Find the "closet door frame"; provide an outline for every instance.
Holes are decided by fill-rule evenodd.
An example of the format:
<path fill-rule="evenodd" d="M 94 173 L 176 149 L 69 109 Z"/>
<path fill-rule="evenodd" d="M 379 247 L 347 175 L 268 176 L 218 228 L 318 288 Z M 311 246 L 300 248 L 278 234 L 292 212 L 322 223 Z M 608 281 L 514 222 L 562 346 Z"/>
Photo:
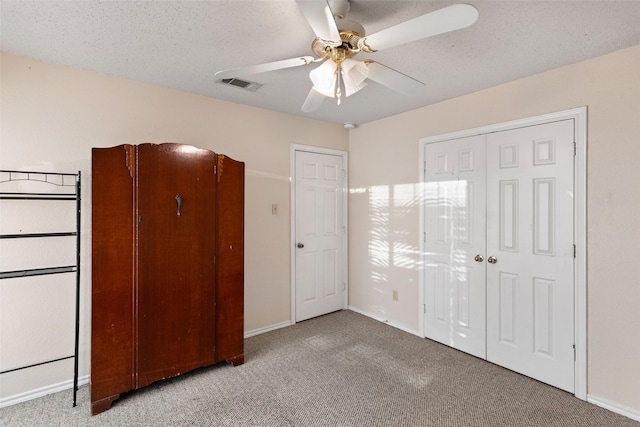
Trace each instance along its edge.
<path fill-rule="evenodd" d="M 581 400 L 587 400 L 587 348 L 586 261 L 586 163 L 587 141 L 587 107 L 580 107 L 573 109 L 536 116 L 449 133 L 419 139 L 419 171 L 421 192 L 425 183 L 425 145 L 427 144 L 492 133 L 563 120 L 572 119 L 574 123 L 575 148 L 574 165 L 574 231 L 576 250 L 574 269 L 574 317 L 575 361 L 574 367 L 575 373 L 575 390 L 574 395 Z M 425 329 L 424 325 L 426 305 L 425 284 L 425 275 L 423 269 L 419 270 L 419 293 L 418 304 L 420 336 L 425 337 Z M 424 265 L 425 242 L 424 241 L 425 231 L 424 227 L 425 211 L 420 203 L 419 212 L 419 249 L 421 261 Z"/>

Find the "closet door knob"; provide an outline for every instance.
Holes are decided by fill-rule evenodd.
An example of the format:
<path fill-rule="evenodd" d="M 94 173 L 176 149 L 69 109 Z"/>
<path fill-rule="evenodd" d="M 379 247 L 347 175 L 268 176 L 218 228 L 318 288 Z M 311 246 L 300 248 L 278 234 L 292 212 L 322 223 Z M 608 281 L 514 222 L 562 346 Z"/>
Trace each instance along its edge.
<path fill-rule="evenodd" d="M 484 259 L 485 258 L 481 255 L 479 254 L 475 256 L 474 259 L 477 262 L 482 262 Z"/>
<path fill-rule="evenodd" d="M 497 258 L 494 256 L 490 256 L 487 260 L 489 263 L 493 264 L 497 263 Z"/>
<path fill-rule="evenodd" d="M 304 248 L 304 244 L 300 242 L 297 243 L 297 248 Z"/>

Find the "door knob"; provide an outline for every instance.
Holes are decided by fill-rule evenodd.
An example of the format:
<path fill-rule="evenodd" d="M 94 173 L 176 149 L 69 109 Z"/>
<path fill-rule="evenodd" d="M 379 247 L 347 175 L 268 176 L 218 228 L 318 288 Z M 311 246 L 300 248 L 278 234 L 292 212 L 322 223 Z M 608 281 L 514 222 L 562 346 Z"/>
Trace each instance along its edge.
<path fill-rule="evenodd" d="M 475 256 L 474 259 L 477 262 L 482 262 L 484 259 L 485 258 L 481 255 L 479 254 Z"/>
<path fill-rule="evenodd" d="M 297 243 L 297 248 L 304 248 L 304 244 L 300 242 Z"/>
<path fill-rule="evenodd" d="M 487 260 L 489 263 L 493 264 L 497 263 L 497 258 L 494 256 L 490 256 Z"/>
<path fill-rule="evenodd" d="M 177 216 L 181 216 L 181 212 L 182 202 L 183 197 L 179 194 L 175 196 L 175 199 L 177 203 Z"/>

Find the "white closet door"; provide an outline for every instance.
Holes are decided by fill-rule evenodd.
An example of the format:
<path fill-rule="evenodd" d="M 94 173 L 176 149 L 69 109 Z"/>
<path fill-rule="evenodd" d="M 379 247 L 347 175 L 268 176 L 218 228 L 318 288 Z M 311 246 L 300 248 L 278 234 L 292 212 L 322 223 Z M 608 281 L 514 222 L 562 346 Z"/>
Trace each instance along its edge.
<path fill-rule="evenodd" d="M 568 391 L 574 391 L 574 335 L 573 170 L 573 119 L 489 134 L 487 138 L 487 312 L 487 360 Z"/>
<path fill-rule="evenodd" d="M 475 260 L 476 255 L 485 256 L 485 136 L 475 136 L 467 138 L 425 145 L 425 182 L 424 186 L 425 240 L 425 288 L 426 296 L 425 333 L 427 337 L 485 359 L 485 263 L 479 258 Z"/>

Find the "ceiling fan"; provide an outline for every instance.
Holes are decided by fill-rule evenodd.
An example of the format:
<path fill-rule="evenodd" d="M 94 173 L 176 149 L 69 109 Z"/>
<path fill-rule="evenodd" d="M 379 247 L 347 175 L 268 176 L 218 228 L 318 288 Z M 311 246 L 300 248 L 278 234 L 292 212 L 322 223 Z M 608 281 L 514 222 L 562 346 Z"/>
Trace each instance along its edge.
<path fill-rule="evenodd" d="M 412 19 L 382 30 L 367 36 L 363 26 L 356 22 L 344 18 L 350 7 L 349 0 L 295 0 L 317 38 L 312 42 L 311 49 L 315 56 L 305 56 L 233 69 L 219 71 L 214 75 L 220 80 L 236 78 L 241 76 L 306 65 L 322 62 L 319 66 L 310 71 L 309 76 L 313 85 L 302 107 L 303 112 L 310 112 L 319 108 L 325 97 L 337 98 L 337 105 L 341 103 L 343 94 L 348 97 L 366 86 L 366 79 L 370 79 L 406 95 L 417 95 L 425 92 L 425 84 L 402 73 L 369 59 L 360 62 L 352 58 L 360 52 L 371 53 L 417 40 L 470 26 L 478 19 L 478 10 L 469 4 L 455 4 Z"/>

